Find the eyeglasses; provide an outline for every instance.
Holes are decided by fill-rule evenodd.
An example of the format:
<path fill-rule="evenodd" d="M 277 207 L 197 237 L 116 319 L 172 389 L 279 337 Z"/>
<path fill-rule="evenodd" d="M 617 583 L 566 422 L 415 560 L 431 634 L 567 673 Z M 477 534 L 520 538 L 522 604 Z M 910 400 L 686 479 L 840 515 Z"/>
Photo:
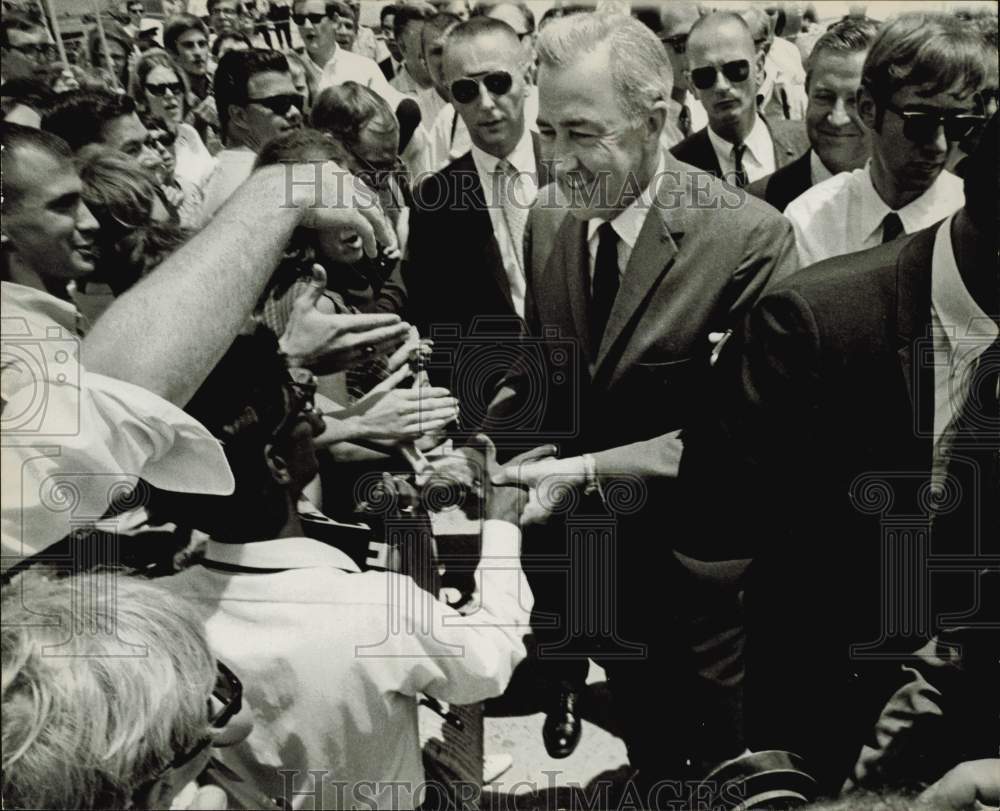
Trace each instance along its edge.
<path fill-rule="evenodd" d="M 685 54 L 688 40 L 688 34 L 680 34 L 661 38 L 661 42 L 671 47 L 675 54 L 681 55 Z"/>
<path fill-rule="evenodd" d="M 294 13 L 291 15 L 294 23 L 298 26 L 304 26 L 307 20 L 315 26 L 323 22 L 327 17 L 327 15 L 323 13 L 308 13 L 306 14 Z"/>
<path fill-rule="evenodd" d="M 985 124 L 985 117 L 970 113 L 954 112 L 945 113 L 919 110 L 905 110 L 886 103 L 885 109 L 899 116 L 903 122 L 903 134 L 909 140 L 915 143 L 924 143 L 936 139 L 939 127 L 943 127 L 947 142 L 955 142 L 963 140 L 977 127 Z"/>
<path fill-rule="evenodd" d="M 47 58 L 53 55 L 55 51 L 55 46 L 50 43 L 25 43 L 20 45 L 10 44 L 10 48 L 17 51 L 23 55 L 31 57 L 35 59 L 42 59 Z"/>
<path fill-rule="evenodd" d="M 153 147 L 162 147 L 169 148 L 173 146 L 176 140 L 176 135 L 166 130 L 148 134 L 145 145 Z"/>
<path fill-rule="evenodd" d="M 465 78 L 459 79 L 453 82 L 450 88 L 453 99 L 460 104 L 467 104 L 479 97 L 479 87 L 481 83 L 493 95 L 502 96 L 510 91 L 513 83 L 513 78 L 511 74 L 505 71 L 496 71 L 485 74 L 481 79 Z"/>
<path fill-rule="evenodd" d="M 241 711 L 243 688 L 239 679 L 225 664 L 217 660 L 216 664 L 217 674 L 212 696 L 222 703 L 222 708 L 218 713 L 213 715 L 213 707 L 211 699 L 208 700 L 209 726 L 214 729 L 222 729 Z M 177 755 L 168 765 L 142 783 L 133 793 L 133 797 L 139 796 L 147 791 L 169 771 L 179 769 L 189 763 L 209 746 L 213 739 L 211 735 L 206 735 L 190 749 Z"/>
<path fill-rule="evenodd" d="M 131 14 L 143 14 L 145 11 L 144 6 L 140 5 L 128 6 L 128 12 Z"/>
<path fill-rule="evenodd" d="M 284 383 L 285 405 L 285 415 L 272 433 L 272 437 L 278 437 L 295 424 L 302 415 L 310 413 L 316 408 L 314 400 L 317 387 L 316 378 L 310 370 L 300 367 L 289 367 L 288 372 L 288 378 Z"/>
<path fill-rule="evenodd" d="M 266 108 L 276 115 L 283 117 L 287 116 L 291 109 L 294 108 L 301 113 L 304 108 L 304 97 L 300 94 L 280 94 L 272 96 L 259 98 L 251 98 L 247 99 L 248 103 L 258 104 Z"/>
<path fill-rule="evenodd" d="M 730 83 L 741 83 L 748 78 L 750 70 L 750 64 L 747 59 L 729 61 L 721 66 L 721 73 Z M 699 67 L 689 71 L 692 82 L 697 89 L 707 90 L 715 86 L 720 69 L 713 66 Z"/>
<path fill-rule="evenodd" d="M 183 92 L 183 84 L 180 82 L 173 82 L 169 83 L 162 83 L 158 84 L 154 83 L 146 84 L 144 89 L 151 95 L 157 97 L 161 97 L 165 96 L 168 90 L 174 96 L 180 96 Z"/>

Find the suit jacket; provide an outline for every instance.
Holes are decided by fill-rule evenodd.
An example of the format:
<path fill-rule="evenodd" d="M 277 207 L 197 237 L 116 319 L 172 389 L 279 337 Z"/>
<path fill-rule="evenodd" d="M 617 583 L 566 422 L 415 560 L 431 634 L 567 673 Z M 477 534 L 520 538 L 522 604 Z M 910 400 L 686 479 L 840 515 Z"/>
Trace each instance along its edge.
<path fill-rule="evenodd" d="M 711 481 L 727 511 L 706 512 L 701 541 L 711 543 L 711 535 L 745 538 L 754 557 L 744 597 L 748 615 L 746 718 L 751 749 L 789 749 L 806 757 L 824 792 L 839 789 L 895 683 L 900 654 L 910 654 L 935 631 L 934 618 L 950 612 L 966 621 L 976 618 L 973 581 L 982 558 L 969 559 L 977 533 L 971 521 L 949 538 L 936 531 L 930 542 L 926 491 L 932 464 L 934 397 L 933 355 L 929 335 L 934 226 L 895 243 L 817 263 L 765 295 L 730 344 L 718 365 L 720 388 L 713 402 L 721 405 L 715 454 L 698 429 L 686 436 L 684 472 Z M 932 574 L 934 554 L 949 559 L 951 574 Z"/>
<path fill-rule="evenodd" d="M 803 122 L 764 118 L 772 139 L 776 167 L 780 168 L 794 161 L 810 146 Z M 717 177 L 721 177 L 721 168 L 709 137 L 706 127 L 692 134 L 671 149 L 672 154 L 679 160 L 692 165 Z"/>
<path fill-rule="evenodd" d="M 782 213 L 789 203 L 812 186 L 811 163 L 812 150 L 808 149 L 800 157 L 778 169 L 773 173 L 749 184 L 746 188 L 747 192 L 767 202 Z"/>
<path fill-rule="evenodd" d="M 389 57 L 377 63 L 386 80 L 392 80 L 395 76 L 395 70 L 393 61 L 391 57 Z"/>
<path fill-rule="evenodd" d="M 508 331 L 520 332 L 519 318 L 513 306 L 508 280 L 473 157 L 470 151 L 426 179 L 415 189 L 403 275 L 409 297 L 406 317 L 427 338 L 444 329 L 457 336 L 467 336 L 477 318 L 506 322 Z M 537 133 L 532 134 L 540 187 L 549 181 L 547 166 L 541 160 Z"/>

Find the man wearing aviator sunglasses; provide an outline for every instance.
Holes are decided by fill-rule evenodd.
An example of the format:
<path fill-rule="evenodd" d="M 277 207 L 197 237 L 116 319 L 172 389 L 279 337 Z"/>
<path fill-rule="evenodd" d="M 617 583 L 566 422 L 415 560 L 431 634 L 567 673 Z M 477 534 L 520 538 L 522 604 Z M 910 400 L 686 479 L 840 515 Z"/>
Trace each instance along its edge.
<path fill-rule="evenodd" d="M 700 18 L 691 29 L 686 48 L 688 64 L 687 78 L 707 113 L 708 125 L 675 146 L 671 152 L 679 159 L 741 187 L 768 174 L 798 158 L 809 146 L 804 124 L 781 119 L 767 120 L 758 111 L 758 92 L 764 77 L 764 52 L 757 50 L 749 27 L 739 15 L 728 12 L 717 12 Z"/>
<path fill-rule="evenodd" d="M 862 69 L 862 85 L 858 92 L 858 110 L 871 142 L 871 159 L 863 168 L 837 175 L 812 188 L 790 204 L 784 213 L 792 222 L 802 265 L 861 250 L 929 226 L 960 209 L 964 200 L 961 181 L 944 168 L 953 148 L 983 124 L 981 100 L 978 93 L 988 75 L 984 52 L 976 32 L 950 14 L 912 13 L 887 22 L 871 46 Z"/>

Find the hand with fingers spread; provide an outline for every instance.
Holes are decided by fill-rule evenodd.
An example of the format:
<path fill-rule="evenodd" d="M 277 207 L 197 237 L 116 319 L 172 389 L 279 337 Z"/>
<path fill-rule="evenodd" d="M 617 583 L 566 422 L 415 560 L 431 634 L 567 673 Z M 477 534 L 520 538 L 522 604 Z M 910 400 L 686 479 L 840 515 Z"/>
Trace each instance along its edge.
<path fill-rule="evenodd" d="M 393 443 L 410 442 L 428 432 L 440 429 L 458 417 L 458 402 L 447 389 L 438 387 L 394 388 L 379 391 L 377 387 L 354 404 L 355 409 L 362 409 L 357 415 L 364 431 L 365 438 L 389 441 Z"/>
<path fill-rule="evenodd" d="M 498 470 L 493 477 L 493 483 L 497 485 L 513 484 L 530 490 L 530 497 L 521 518 L 522 524 L 544 524 L 559 507 L 569 489 L 583 488 L 587 482 L 587 466 L 582 456 L 559 459 L 554 456 L 555 446 L 542 446 L 552 449 L 546 458 L 534 458 L 530 461 L 517 457 Z"/>
<path fill-rule="evenodd" d="M 295 301 L 286 329 L 279 342 L 280 348 L 288 357 L 290 366 L 306 366 L 317 374 L 329 374 L 358 366 L 372 357 L 394 351 L 398 345 L 405 341 L 410 332 L 410 326 L 392 314 L 337 314 L 325 312 L 316 306 L 326 289 L 326 273 L 320 265 L 313 265 L 313 280 Z"/>

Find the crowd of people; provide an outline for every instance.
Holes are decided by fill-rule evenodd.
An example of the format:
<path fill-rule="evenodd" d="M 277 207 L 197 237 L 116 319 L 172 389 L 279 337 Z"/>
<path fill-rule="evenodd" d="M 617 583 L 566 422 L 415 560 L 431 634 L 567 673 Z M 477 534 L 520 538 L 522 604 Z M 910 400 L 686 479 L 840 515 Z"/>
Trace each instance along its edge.
<path fill-rule="evenodd" d="M 552 4 L 538 20 L 528 2 L 383 2 L 372 28 L 352 0 L 207 0 L 204 17 L 166 1 L 162 17 L 129 0 L 68 50 L 40 4 L 5 0 L 2 21 L 2 668 L 3 806 L 13 808 L 490 808 L 504 799 L 483 789 L 507 764 L 482 748 L 482 704 L 530 688 L 548 755 L 560 760 L 589 745 L 582 726 L 592 662 L 608 677 L 612 727 L 629 752 L 625 792 L 588 808 L 978 808 L 1000 805 L 1000 301 L 997 7 L 882 14 L 877 4 L 831 20 L 800 4 Z M 458 755 L 426 741 L 427 714 L 464 736 Z"/>

